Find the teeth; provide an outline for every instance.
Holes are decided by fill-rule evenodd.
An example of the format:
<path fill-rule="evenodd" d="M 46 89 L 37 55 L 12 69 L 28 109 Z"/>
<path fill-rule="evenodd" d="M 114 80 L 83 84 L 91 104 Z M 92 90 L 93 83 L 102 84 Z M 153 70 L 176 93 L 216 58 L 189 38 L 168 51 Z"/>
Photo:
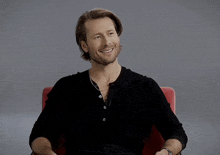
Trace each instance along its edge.
<path fill-rule="evenodd" d="M 114 49 L 111 49 L 107 51 L 104 51 L 102 52 L 109 53 Z"/>

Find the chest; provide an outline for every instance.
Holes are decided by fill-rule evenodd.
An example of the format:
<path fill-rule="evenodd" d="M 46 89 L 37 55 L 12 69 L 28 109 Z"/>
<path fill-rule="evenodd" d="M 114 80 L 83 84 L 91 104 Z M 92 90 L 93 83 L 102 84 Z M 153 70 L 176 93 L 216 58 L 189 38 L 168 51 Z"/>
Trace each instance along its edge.
<path fill-rule="evenodd" d="M 107 86 L 102 86 L 104 87 L 100 87 L 100 89 L 99 89 L 101 94 L 103 97 L 104 101 L 106 101 L 108 97 L 109 89 L 109 87 Z"/>
<path fill-rule="evenodd" d="M 99 83 L 97 84 L 100 92 L 105 102 L 108 98 L 109 88 L 109 84 L 103 83 Z"/>

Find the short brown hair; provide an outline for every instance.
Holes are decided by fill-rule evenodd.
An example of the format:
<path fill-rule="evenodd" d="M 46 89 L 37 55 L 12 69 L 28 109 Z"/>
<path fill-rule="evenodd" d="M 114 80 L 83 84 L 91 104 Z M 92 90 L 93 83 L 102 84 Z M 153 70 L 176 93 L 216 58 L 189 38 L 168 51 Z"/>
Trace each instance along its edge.
<path fill-rule="evenodd" d="M 119 37 L 122 33 L 123 29 L 121 22 L 117 16 L 115 14 L 108 10 L 104 9 L 93 9 L 91 10 L 86 12 L 82 14 L 78 20 L 76 27 L 75 33 L 76 39 L 76 41 L 82 54 L 81 57 L 85 60 L 90 60 L 90 55 L 83 50 L 81 46 L 81 41 L 87 41 L 86 38 L 86 33 L 85 22 L 88 20 L 97 19 L 101 18 L 108 17 L 113 20 L 115 27 L 116 31 Z"/>

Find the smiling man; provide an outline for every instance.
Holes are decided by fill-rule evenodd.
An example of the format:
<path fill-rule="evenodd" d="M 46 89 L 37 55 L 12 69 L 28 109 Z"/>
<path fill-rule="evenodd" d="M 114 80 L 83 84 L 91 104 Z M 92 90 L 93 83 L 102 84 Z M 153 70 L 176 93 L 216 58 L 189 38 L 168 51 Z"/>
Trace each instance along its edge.
<path fill-rule="evenodd" d="M 34 154 L 45 155 L 54 155 L 54 149 L 58 147 L 61 137 L 65 140 L 66 155 L 141 155 L 144 146 L 143 139 L 150 137 L 152 126 L 155 125 L 165 140 L 164 147 L 155 155 L 165 155 L 178 154 L 185 148 L 187 141 L 187 137 L 181 123 L 173 113 L 165 97 L 157 83 L 152 79 L 141 75 L 119 65 L 117 58 L 121 50 L 120 40 L 120 36 L 122 32 L 122 25 L 119 19 L 110 11 L 103 9 L 95 9 L 83 14 L 79 19 L 76 28 L 76 40 L 82 54 L 82 58 L 91 62 L 91 68 L 81 73 L 74 74 L 60 79 L 55 85 L 52 90 L 48 95 L 46 106 L 40 115 L 33 128 L 30 137 L 30 145 Z"/>
<path fill-rule="evenodd" d="M 118 64 L 117 61 L 117 56 L 119 55 L 120 49 L 120 40 L 118 35 L 115 29 L 114 23 L 110 18 L 106 17 L 102 18 L 93 20 L 88 20 L 85 24 L 87 41 L 81 41 L 81 47 L 83 48 L 84 52 L 88 53 L 92 62 L 92 64 L 97 64 L 102 66 L 106 66 L 112 63 L 114 64 Z"/>

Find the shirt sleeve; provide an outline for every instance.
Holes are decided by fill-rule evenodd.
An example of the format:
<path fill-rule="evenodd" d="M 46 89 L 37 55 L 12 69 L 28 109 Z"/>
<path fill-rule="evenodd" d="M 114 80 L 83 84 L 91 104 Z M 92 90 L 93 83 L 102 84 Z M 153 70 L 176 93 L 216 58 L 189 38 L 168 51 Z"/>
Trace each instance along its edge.
<path fill-rule="evenodd" d="M 155 122 L 155 125 L 158 130 L 161 134 L 165 141 L 169 139 L 176 139 L 180 141 L 182 145 L 183 150 L 186 146 L 187 140 L 188 142 L 187 136 L 184 130 L 182 125 L 179 121 L 175 114 L 173 112 L 170 107 L 170 105 L 167 101 L 166 98 L 161 89 L 155 81 L 151 79 L 152 81 L 151 85 L 152 87 L 152 93 L 154 98 L 155 104 L 157 107 L 158 108 L 157 115 Z"/>
<path fill-rule="evenodd" d="M 65 121 L 67 116 L 66 114 L 68 109 L 62 101 L 64 94 L 62 91 L 63 83 L 64 79 L 60 79 L 55 85 L 51 91 L 48 95 L 48 99 L 47 99 L 45 108 L 43 110 L 34 125 L 31 133 L 29 139 L 29 144 L 31 147 L 31 143 L 37 138 L 40 137 L 44 137 L 48 139 L 51 143 L 54 148 L 58 145 L 60 136 L 63 136 L 64 131 L 63 127 L 67 125 Z"/>

